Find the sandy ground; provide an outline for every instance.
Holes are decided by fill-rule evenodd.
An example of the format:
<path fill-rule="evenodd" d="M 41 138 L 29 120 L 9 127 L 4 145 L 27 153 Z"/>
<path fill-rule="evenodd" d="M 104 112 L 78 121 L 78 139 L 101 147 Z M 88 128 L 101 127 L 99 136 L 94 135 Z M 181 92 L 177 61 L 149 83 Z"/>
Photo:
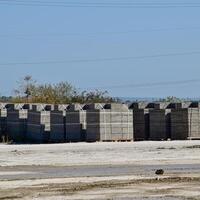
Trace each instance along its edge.
<path fill-rule="evenodd" d="M 149 141 L 147 142 L 117 143 L 86 143 L 64 144 L 32 145 L 0 145 L 0 199 L 123 199 L 164 199 L 168 200 L 177 199 L 200 199 L 200 141 L 173 141 L 153 142 Z M 160 176 L 155 175 L 155 170 L 161 168 L 165 170 L 164 175 Z"/>

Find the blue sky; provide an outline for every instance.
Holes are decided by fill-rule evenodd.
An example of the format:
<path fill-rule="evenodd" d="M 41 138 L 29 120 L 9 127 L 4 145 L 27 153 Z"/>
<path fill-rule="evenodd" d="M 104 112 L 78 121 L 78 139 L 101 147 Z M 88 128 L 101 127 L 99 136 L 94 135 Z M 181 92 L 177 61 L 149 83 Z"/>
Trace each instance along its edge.
<path fill-rule="evenodd" d="M 94 7 L 90 8 L 49 7 L 6 5 L 0 4 L 0 95 L 10 95 L 16 86 L 16 81 L 28 74 L 32 75 L 38 82 L 43 82 L 55 83 L 61 81 L 68 81 L 79 88 L 95 88 L 119 85 L 142 84 L 149 83 L 200 79 L 200 64 L 199 60 L 200 54 L 137 59 L 107 61 L 85 62 L 72 62 L 48 64 L 43 63 L 39 64 L 3 65 L 5 63 L 14 63 L 73 60 L 110 58 L 113 57 L 127 57 L 148 56 L 160 54 L 168 54 L 200 51 L 200 8 L 183 8 L 179 7 L 173 8 L 98 8 Z M 180 97 L 199 97 L 200 82 L 190 83 L 183 85 L 163 85 L 159 87 L 131 87 L 107 88 L 111 95 L 115 96 L 134 97 L 162 97 L 172 95 Z M 81 2 L 87 2 L 83 0 Z"/>

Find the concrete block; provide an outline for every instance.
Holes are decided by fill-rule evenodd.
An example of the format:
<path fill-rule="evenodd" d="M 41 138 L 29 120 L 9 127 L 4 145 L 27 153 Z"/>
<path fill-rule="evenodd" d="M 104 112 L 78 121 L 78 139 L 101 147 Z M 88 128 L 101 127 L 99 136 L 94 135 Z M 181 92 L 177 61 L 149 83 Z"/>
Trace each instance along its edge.
<path fill-rule="evenodd" d="M 66 126 L 65 117 L 63 113 L 65 111 L 51 111 L 50 116 L 50 142 L 56 143 L 57 142 L 62 143 L 60 142 L 65 142 L 66 140 Z"/>
<path fill-rule="evenodd" d="M 27 124 L 28 111 L 26 110 L 12 110 L 8 109 L 7 114 L 7 133 L 9 140 L 13 140 L 12 141 L 21 143 L 22 142 L 26 142 L 26 138 Z"/>
<path fill-rule="evenodd" d="M 90 142 L 101 141 L 122 140 L 133 140 L 133 113 L 129 110 L 127 105 L 123 104 L 117 104 L 113 103 L 115 104 L 105 104 L 104 106 L 98 105 L 90 106 L 86 112 L 87 125 L 86 134 L 86 140 Z"/>
<path fill-rule="evenodd" d="M 49 141 L 50 129 L 50 111 L 35 111 L 35 109 L 32 109 L 34 110 L 28 112 L 27 127 L 27 134 L 26 136 L 28 141 L 32 141 L 38 143 L 48 142 Z"/>
<path fill-rule="evenodd" d="M 140 109 L 136 110 L 133 110 L 133 119 L 134 135 L 134 140 L 139 141 L 144 140 L 148 140 L 149 138 L 149 109 Z"/>
<path fill-rule="evenodd" d="M 84 108 L 85 105 L 77 104 L 73 104 L 69 105 L 68 109 L 66 112 L 66 140 L 69 142 L 78 142 L 83 141 L 85 140 L 86 126 L 86 112 Z"/>
<path fill-rule="evenodd" d="M 165 140 L 169 138 L 171 138 L 171 122 L 170 124 L 171 116 L 171 109 L 159 109 L 161 110 L 156 109 L 154 110 L 150 110 L 149 113 L 150 131 L 149 139 L 154 140 Z"/>

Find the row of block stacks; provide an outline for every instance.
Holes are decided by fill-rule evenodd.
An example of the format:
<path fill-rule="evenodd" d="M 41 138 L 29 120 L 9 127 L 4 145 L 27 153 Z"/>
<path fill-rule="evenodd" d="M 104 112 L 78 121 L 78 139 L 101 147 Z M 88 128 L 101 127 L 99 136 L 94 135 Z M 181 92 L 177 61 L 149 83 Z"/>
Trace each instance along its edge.
<path fill-rule="evenodd" d="M 103 141 L 114 141 L 118 140 L 123 141 L 129 141 L 133 140 L 133 113 L 129 110 L 127 105 L 123 104 L 90 104 L 82 105 L 78 104 L 64 105 L 31 104 L 5 104 L 1 103 L 0 106 L 1 113 L 0 118 L 0 135 L 3 141 L 6 139 L 13 142 L 44 143 L 75 142 L 86 141 L 90 142 Z"/>
<path fill-rule="evenodd" d="M 2 141 L 7 140 L 22 143 L 43 143 L 76 142 L 85 141 L 89 142 L 104 141 L 116 141 L 161 140 L 165 140 L 170 139 L 175 140 L 196 139 L 200 139 L 200 107 L 198 102 L 171 103 L 165 102 L 148 103 L 146 102 L 135 102 L 129 105 L 117 103 L 105 104 L 87 104 L 83 105 L 79 104 L 63 105 L 35 104 L 10 104 L 0 103 L 0 137 Z"/>
<path fill-rule="evenodd" d="M 130 107 L 133 111 L 134 136 L 135 140 L 165 140 L 169 139 L 174 140 L 199 139 L 200 139 L 200 106 L 199 102 L 194 102 L 172 103 L 167 102 L 157 103 L 149 103 L 142 102 L 138 103 L 133 103 Z"/>

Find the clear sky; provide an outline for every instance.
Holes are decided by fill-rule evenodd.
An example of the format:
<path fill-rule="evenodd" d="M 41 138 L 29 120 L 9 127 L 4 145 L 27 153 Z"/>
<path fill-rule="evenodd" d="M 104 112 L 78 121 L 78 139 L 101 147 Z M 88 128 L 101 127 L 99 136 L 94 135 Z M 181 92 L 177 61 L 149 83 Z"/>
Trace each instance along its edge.
<path fill-rule="evenodd" d="M 55 83 L 61 81 L 68 81 L 79 88 L 99 88 L 103 87 L 107 88 L 111 95 L 127 97 L 160 97 L 172 95 L 180 97 L 200 97 L 200 81 L 192 82 L 185 84 L 161 84 L 161 86 L 151 86 L 151 83 L 164 82 L 176 82 L 188 80 L 200 80 L 200 36 L 200 7 L 196 6 L 181 6 L 169 7 L 171 6 L 153 8 L 145 7 L 104 7 L 94 6 L 90 7 L 46 6 L 32 5 L 34 6 L 17 5 L 16 1 L 0 1 L 0 95 L 10 95 L 16 86 L 16 81 L 22 77 L 28 74 L 32 75 L 38 82 L 46 82 Z M 77 0 L 72 2 L 86 3 L 91 2 L 95 3 L 102 2 L 116 2 L 120 3 L 129 2 L 160 2 L 158 1 L 123 1 Z M 150 87 L 133 87 L 134 84 L 150 84 Z M 197 1 L 176 0 L 177 3 L 190 2 L 199 2 Z M 110 87 L 116 85 L 130 85 L 130 87 Z M 161 2 L 170 3 L 175 1 L 169 0 L 164 0 Z M 54 0 L 44 1 L 40 0 L 39 2 L 57 2 Z M 187 53 L 183 55 L 173 55 L 173 54 Z M 108 58 L 115 58 L 112 60 L 105 60 Z M 167 56 L 154 56 L 156 55 L 169 55 Z M 117 60 L 118 57 L 125 59 Z M 66 0 L 62 2 L 71 2 Z M 34 0 L 30 1 L 34 4 Z"/>

